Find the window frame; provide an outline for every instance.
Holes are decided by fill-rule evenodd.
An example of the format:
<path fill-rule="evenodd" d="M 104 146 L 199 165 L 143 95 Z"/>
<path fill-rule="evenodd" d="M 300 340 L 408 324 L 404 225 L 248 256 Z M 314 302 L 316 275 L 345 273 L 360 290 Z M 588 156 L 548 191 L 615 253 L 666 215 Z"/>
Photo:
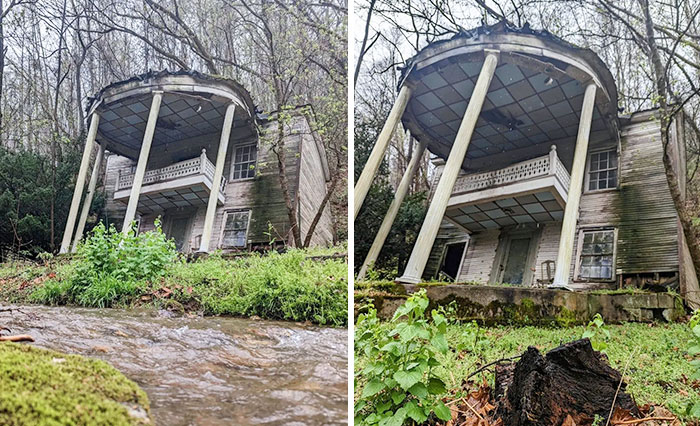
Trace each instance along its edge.
<path fill-rule="evenodd" d="M 250 225 L 252 213 L 252 209 L 248 208 L 241 208 L 237 209 L 229 209 L 224 211 L 222 221 L 221 229 L 219 239 L 219 248 L 224 249 L 240 249 L 247 248 L 249 244 L 249 235 Z M 226 224 L 229 214 L 236 213 L 240 213 L 242 212 L 247 212 L 248 214 L 245 230 L 245 243 L 243 246 L 225 245 L 224 242 L 224 235 L 226 231 Z"/>
<path fill-rule="evenodd" d="M 577 238 L 575 263 L 574 272 L 574 282 L 597 282 L 614 283 L 617 279 L 617 272 L 616 268 L 617 254 L 618 228 L 613 226 L 600 226 L 596 227 L 579 228 Z M 608 231 L 613 232 L 613 244 L 611 269 L 612 273 L 610 279 L 598 278 L 585 278 L 581 277 L 581 264 L 583 253 L 584 234 L 590 232 L 601 232 L 604 231 Z"/>
<path fill-rule="evenodd" d="M 251 180 L 255 179 L 258 169 L 259 149 L 257 142 L 245 142 L 243 143 L 239 143 L 233 146 L 231 150 L 229 182 L 239 182 L 244 181 Z M 234 178 L 235 169 L 236 161 L 236 151 L 241 148 L 245 148 L 246 147 L 255 147 L 256 157 L 254 163 L 255 167 L 253 176 L 242 178 Z"/>
<path fill-rule="evenodd" d="M 599 148 L 589 151 L 586 160 L 586 164 L 584 180 L 584 193 L 594 193 L 612 191 L 618 190 L 620 183 L 620 153 L 617 146 L 613 147 L 612 146 L 604 148 Z M 607 171 L 612 170 L 616 170 L 616 183 L 615 187 L 600 189 L 589 189 L 590 181 L 592 156 L 598 154 L 605 152 L 614 152 L 616 156 L 617 162 L 616 168 L 604 169 Z M 601 171 L 599 170 L 595 172 Z"/>

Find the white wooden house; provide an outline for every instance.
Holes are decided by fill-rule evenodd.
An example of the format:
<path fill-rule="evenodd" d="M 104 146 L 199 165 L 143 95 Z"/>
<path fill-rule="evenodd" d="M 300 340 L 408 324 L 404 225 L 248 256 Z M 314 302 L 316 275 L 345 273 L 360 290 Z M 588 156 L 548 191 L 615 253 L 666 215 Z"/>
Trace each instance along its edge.
<path fill-rule="evenodd" d="M 615 81 L 607 67 L 593 51 L 573 46 L 549 33 L 499 24 L 463 32 L 450 39 L 431 44 L 409 60 L 400 80 L 398 98 L 355 189 L 355 215 L 359 210 L 393 131 L 399 120 L 418 142 L 415 158 L 427 148 L 435 157 L 437 174 L 428 212 L 400 282 L 414 283 L 435 277 L 440 271 L 457 282 L 504 283 L 587 289 L 618 286 L 628 281 L 651 281 L 662 284 L 678 283 L 697 288 L 697 281 L 683 237 L 664 172 L 660 128 L 652 110 L 626 115 L 619 113 Z M 401 186 L 360 272 L 360 279 L 377 256 L 408 186 Z M 685 185 L 685 146 L 681 121 L 673 122 L 670 149 L 682 189 Z M 409 181 L 416 168 L 411 162 L 404 180 Z"/>
<path fill-rule="evenodd" d="M 151 72 L 109 85 L 90 99 L 88 110 L 90 128 L 61 250 L 66 253 L 81 239 L 90 203 L 104 162 L 105 208 L 109 220 L 127 232 L 134 221 L 142 232 L 153 228 L 155 219 L 160 217 L 166 235 L 174 239 L 178 249 L 184 252 L 223 250 L 244 250 L 290 239 L 290 224 L 278 177 L 278 159 L 263 135 L 268 128 L 276 128 L 275 114 L 265 115 L 257 113 L 249 93 L 235 81 L 190 71 L 174 72 Z M 299 112 L 285 124 L 286 164 L 290 195 L 296 207 L 296 217 L 304 237 L 326 193 L 329 172 L 324 148 L 320 138 L 312 130 L 306 114 Z M 312 238 L 313 245 L 324 245 L 333 241 L 330 208 L 326 206 Z M 97 154 L 80 218 L 77 214 L 93 149 Z"/>

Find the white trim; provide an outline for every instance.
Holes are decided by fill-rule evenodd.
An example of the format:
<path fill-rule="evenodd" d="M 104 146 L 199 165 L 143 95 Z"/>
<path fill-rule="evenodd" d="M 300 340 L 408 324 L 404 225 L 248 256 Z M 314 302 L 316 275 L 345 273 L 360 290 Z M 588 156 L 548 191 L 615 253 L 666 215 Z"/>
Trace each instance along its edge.
<path fill-rule="evenodd" d="M 586 161 L 586 165 L 584 177 L 584 194 L 605 192 L 618 190 L 620 185 L 620 150 L 616 145 L 603 148 L 598 148 L 589 151 Z M 592 190 L 589 189 L 590 177 L 590 168 L 592 155 L 607 152 L 614 152 L 615 152 L 617 164 L 616 179 L 616 186 L 614 187 Z M 604 169 L 607 170 L 614 170 L 612 169 Z"/>
<path fill-rule="evenodd" d="M 245 142 L 234 144 L 231 150 L 230 159 L 230 163 L 229 178 L 228 182 L 239 182 L 251 180 L 254 180 L 257 174 L 258 170 L 258 162 L 260 155 L 260 151 L 258 141 L 251 141 L 249 142 Z M 249 146 L 255 146 L 256 150 L 256 155 L 254 172 L 255 172 L 254 176 L 250 177 L 234 179 L 235 161 L 236 151 L 240 148 L 246 147 Z"/>
<path fill-rule="evenodd" d="M 583 227 L 578 229 L 578 238 L 576 248 L 576 252 L 574 268 L 573 282 L 580 283 L 603 282 L 607 283 L 616 282 L 617 278 L 616 262 L 617 258 L 617 251 L 618 229 L 617 227 L 610 225 L 605 225 L 601 226 L 591 226 Z M 613 231 L 613 243 L 612 262 L 611 267 L 612 275 L 610 279 L 594 278 L 596 279 L 586 278 L 580 278 L 580 266 L 583 243 L 583 235 L 587 232 L 599 232 L 602 231 Z"/>
<path fill-rule="evenodd" d="M 223 213 L 219 239 L 217 247 L 221 249 L 237 249 L 244 248 L 248 247 L 249 243 L 249 237 L 250 225 L 252 214 L 252 208 L 236 208 L 232 209 L 226 209 Z M 241 246 L 225 246 L 223 243 L 223 237 L 225 230 L 227 218 L 230 213 L 237 213 L 239 212 L 248 212 L 248 218 L 246 226 L 245 237 L 245 245 Z"/>

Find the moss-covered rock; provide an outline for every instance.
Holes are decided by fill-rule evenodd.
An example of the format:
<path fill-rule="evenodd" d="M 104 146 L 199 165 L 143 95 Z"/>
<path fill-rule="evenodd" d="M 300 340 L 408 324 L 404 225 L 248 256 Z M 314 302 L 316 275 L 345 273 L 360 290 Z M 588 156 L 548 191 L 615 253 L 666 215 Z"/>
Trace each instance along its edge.
<path fill-rule="evenodd" d="M 11 343 L 1 343 L 0 348 L 0 425 L 137 425 L 152 424 L 148 399 L 144 391 L 108 364 L 102 361 Z"/>

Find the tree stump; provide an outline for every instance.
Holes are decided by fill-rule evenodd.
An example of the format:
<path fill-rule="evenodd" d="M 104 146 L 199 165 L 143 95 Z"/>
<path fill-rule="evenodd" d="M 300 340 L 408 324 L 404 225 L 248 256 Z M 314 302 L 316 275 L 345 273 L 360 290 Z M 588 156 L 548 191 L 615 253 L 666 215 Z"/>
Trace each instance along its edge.
<path fill-rule="evenodd" d="M 502 418 L 504 425 L 515 426 L 560 426 L 569 415 L 576 425 L 591 425 L 595 415 L 607 419 L 614 399 L 616 406 L 628 410 L 637 417 L 640 415 L 638 408 L 630 395 L 625 392 L 626 386 L 624 382 L 620 385 L 621 374 L 609 365 L 606 358 L 601 353 L 594 351 L 588 338 L 568 343 L 550 351 L 543 357 L 535 347 L 529 347 L 520 360 L 511 368 L 507 366 L 496 369 L 495 388 L 495 396 L 498 401 L 498 416 Z M 619 393 L 614 397 L 619 386 Z"/>

